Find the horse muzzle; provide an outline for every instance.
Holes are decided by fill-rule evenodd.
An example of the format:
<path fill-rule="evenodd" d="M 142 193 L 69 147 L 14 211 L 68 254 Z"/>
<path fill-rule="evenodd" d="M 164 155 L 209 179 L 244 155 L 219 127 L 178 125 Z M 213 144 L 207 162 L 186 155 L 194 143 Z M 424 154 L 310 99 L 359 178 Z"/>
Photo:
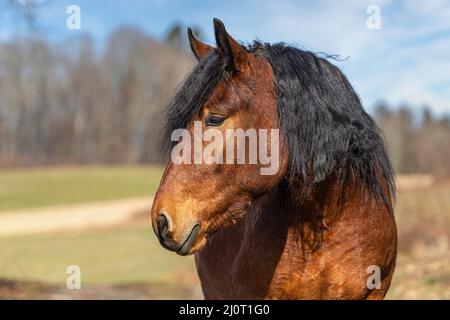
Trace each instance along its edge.
<path fill-rule="evenodd" d="M 156 224 L 155 232 L 158 238 L 161 245 L 168 250 L 173 251 L 180 255 L 187 255 L 191 254 L 192 249 L 196 243 L 198 239 L 200 228 L 200 224 L 197 223 L 195 224 L 185 232 L 183 232 L 183 236 L 179 240 L 174 238 L 173 226 L 170 218 L 165 212 L 161 212 L 156 219 L 154 223 Z"/>

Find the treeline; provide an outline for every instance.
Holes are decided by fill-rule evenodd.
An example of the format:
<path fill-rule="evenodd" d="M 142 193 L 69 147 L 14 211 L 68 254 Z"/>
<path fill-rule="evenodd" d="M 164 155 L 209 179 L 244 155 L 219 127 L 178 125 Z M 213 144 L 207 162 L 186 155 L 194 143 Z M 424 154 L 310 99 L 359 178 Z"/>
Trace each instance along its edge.
<path fill-rule="evenodd" d="M 170 32 L 166 41 L 158 42 L 134 28 L 129 27 L 119 29 L 110 36 L 104 49 L 98 51 L 89 35 L 70 39 L 62 46 L 57 46 L 35 37 L 0 43 L 0 165 L 33 165 L 79 163 L 157 162 L 161 160 L 159 149 L 161 112 L 177 85 L 193 64 L 193 60 L 189 54 L 171 44 L 178 43 L 176 33 Z"/>
<path fill-rule="evenodd" d="M 188 51 L 183 29 L 174 24 L 163 41 L 156 41 L 137 29 L 129 27 L 119 29 L 110 36 L 102 50 L 98 48 L 88 35 L 72 38 L 63 45 L 55 45 L 35 37 L 0 43 L 0 166 L 93 163 L 159 163 L 162 159 L 160 150 L 161 128 L 163 110 L 178 84 L 195 62 Z M 381 103 L 376 106 L 374 115 L 384 133 L 395 169 L 400 173 L 432 173 L 441 177 L 450 176 L 450 119 L 446 117 L 435 118 L 426 106 L 421 114 L 412 112 L 413 108 L 408 106 L 394 107 Z"/>
<path fill-rule="evenodd" d="M 385 136 L 393 165 L 395 169 L 398 173 L 428 173 L 433 174 L 437 179 L 441 178 L 445 179 L 450 177 L 450 116 L 435 117 L 427 106 L 422 107 L 420 112 L 413 112 L 413 107 L 406 105 L 400 106 L 394 109 L 383 103 L 379 103 L 375 109 L 375 117 Z"/>

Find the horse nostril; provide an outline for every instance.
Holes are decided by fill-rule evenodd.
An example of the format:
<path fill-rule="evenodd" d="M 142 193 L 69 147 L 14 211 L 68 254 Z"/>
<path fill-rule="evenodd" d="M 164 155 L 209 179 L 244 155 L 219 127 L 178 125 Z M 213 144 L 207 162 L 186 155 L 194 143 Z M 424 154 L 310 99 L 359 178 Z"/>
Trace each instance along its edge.
<path fill-rule="evenodd" d="M 158 234 L 161 238 L 165 238 L 168 234 L 170 232 L 169 225 L 169 220 L 166 214 L 164 213 L 160 213 L 157 218 L 157 222 Z"/>

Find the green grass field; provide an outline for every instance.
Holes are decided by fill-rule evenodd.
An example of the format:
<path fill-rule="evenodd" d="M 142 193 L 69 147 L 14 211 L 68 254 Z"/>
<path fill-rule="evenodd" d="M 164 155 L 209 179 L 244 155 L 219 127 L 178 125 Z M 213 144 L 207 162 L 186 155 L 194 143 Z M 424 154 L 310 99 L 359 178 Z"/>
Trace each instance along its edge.
<path fill-rule="evenodd" d="M 70 297 L 71 291 L 64 289 L 68 275 L 65 271 L 69 265 L 77 265 L 81 268 L 83 288 L 90 288 L 99 299 L 115 293 L 112 298 L 121 298 L 127 291 L 131 297 L 181 298 L 198 297 L 198 284 L 192 257 L 180 257 L 162 248 L 159 244 L 146 217 L 122 226 L 66 232 L 56 232 L 46 234 L 13 236 L 0 238 L 0 297 L 17 296 L 38 298 L 53 297 L 55 291 L 64 298 Z M 0 213 L 18 209 L 28 209 L 57 205 L 84 203 L 140 197 L 149 197 L 155 193 L 163 170 L 161 167 L 143 166 L 115 166 L 107 167 L 87 166 L 85 167 L 72 167 L 4 170 L 0 171 Z M 11 283 L 24 295 L 17 295 L 15 291 L 7 291 Z M 82 290 L 84 295 L 90 290 Z M 45 294 L 51 292 L 51 297 Z"/>
<path fill-rule="evenodd" d="M 162 168 L 147 166 L 115 166 L 107 167 L 88 166 L 84 167 L 69 167 L 41 169 L 24 169 L 0 170 L 0 211 L 38 207 L 96 201 L 111 200 L 152 195 L 156 191 L 162 172 Z"/>
<path fill-rule="evenodd" d="M 141 283 L 162 283 L 170 285 L 176 284 L 187 274 L 192 275 L 194 270 L 192 257 L 181 257 L 164 249 L 160 246 L 149 225 L 141 224 L 134 224 L 128 226 L 106 229 L 98 229 L 65 233 L 59 233 L 11 237 L 0 239 L 0 278 L 31 281 L 36 280 L 56 284 L 65 284 L 67 276 L 66 269 L 69 265 L 77 265 L 81 268 L 83 284 L 107 284 L 111 285 Z"/>
<path fill-rule="evenodd" d="M 202 298 L 196 274 L 193 257 L 181 257 L 162 248 L 159 244 L 149 224 L 141 222 L 119 227 L 104 229 L 95 229 L 65 233 L 8 237 L 0 239 L 0 298 L 77 299 L 185 299 Z M 71 291 L 66 288 L 67 268 L 70 264 L 80 266 L 82 290 Z"/>

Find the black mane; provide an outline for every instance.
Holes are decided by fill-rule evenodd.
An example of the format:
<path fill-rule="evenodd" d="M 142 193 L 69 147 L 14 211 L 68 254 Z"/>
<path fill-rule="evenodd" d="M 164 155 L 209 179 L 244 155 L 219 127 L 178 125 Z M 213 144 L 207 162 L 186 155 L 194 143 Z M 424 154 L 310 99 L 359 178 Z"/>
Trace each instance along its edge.
<path fill-rule="evenodd" d="M 300 179 L 308 188 L 336 174 L 342 184 L 351 175 L 356 175 L 375 195 L 381 196 L 388 205 L 389 198 L 394 196 L 395 188 L 392 168 L 379 130 L 373 119 L 365 112 L 357 95 L 341 71 L 325 59 L 313 53 L 281 44 L 269 44 L 256 42 L 246 49 L 256 55 L 264 56 L 272 66 L 274 73 L 278 114 L 281 130 L 288 143 L 289 153 L 289 165 L 288 180 Z M 220 81 L 228 75 L 220 58 L 215 51 L 202 59 L 186 79 L 168 109 L 168 119 L 166 129 L 166 141 L 170 141 L 170 134 L 174 129 L 186 127 L 212 93 Z M 382 180 L 387 184 L 390 194 L 383 193 Z"/>
<path fill-rule="evenodd" d="M 173 145 L 171 141 L 171 135 L 174 130 L 181 128 L 186 128 L 190 121 L 200 112 L 203 105 L 212 94 L 218 85 L 227 75 L 226 71 L 221 58 L 216 52 L 212 52 L 203 58 L 188 75 L 182 83 L 174 98 L 166 110 L 166 118 L 164 140 L 164 150 L 167 154 Z"/>

